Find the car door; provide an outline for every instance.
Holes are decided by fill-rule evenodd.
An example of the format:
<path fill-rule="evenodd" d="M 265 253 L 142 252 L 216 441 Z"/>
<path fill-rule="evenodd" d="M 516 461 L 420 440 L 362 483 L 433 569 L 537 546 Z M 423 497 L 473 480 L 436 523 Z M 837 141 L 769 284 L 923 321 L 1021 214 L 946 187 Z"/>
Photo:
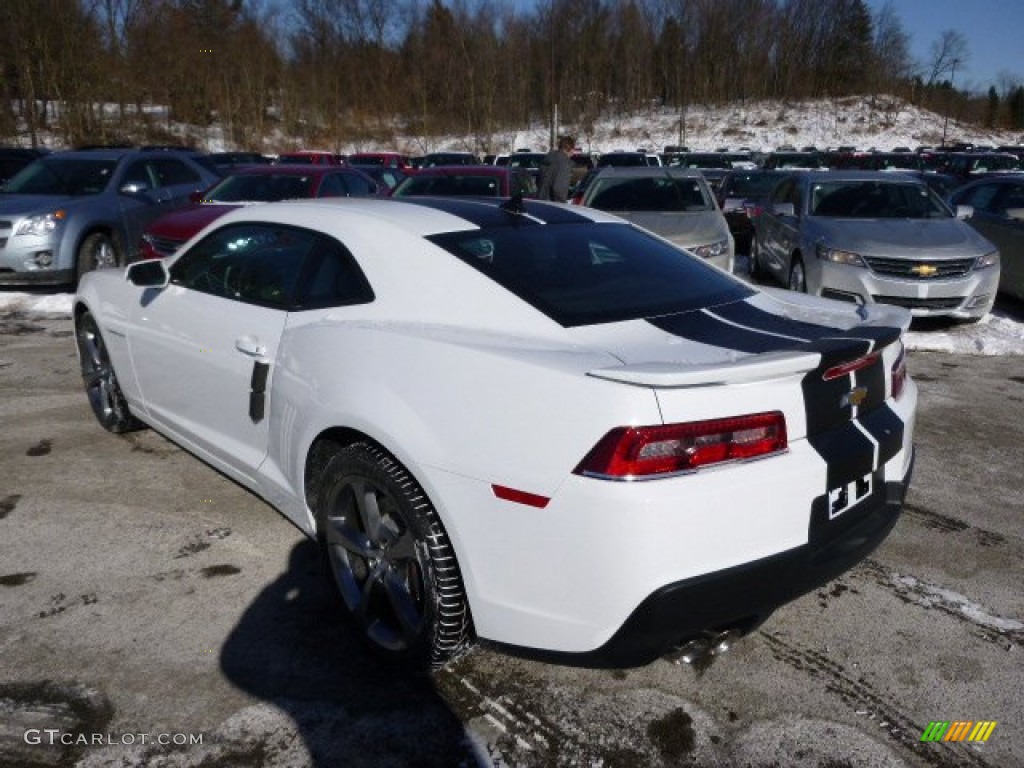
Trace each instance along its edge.
<path fill-rule="evenodd" d="M 117 182 L 118 196 L 124 233 L 124 246 L 131 248 L 138 243 L 142 233 L 151 222 L 173 209 L 170 191 L 161 187 L 159 181 L 149 161 L 142 157 L 129 161 Z"/>
<path fill-rule="evenodd" d="M 779 184 L 772 195 L 762 216 L 761 239 L 760 246 L 762 255 L 760 261 L 768 268 L 785 279 L 788 275 L 790 253 L 799 236 L 800 186 L 797 178 L 790 177 Z M 793 213 L 777 211 L 776 205 L 792 205 Z"/>
<path fill-rule="evenodd" d="M 999 249 L 1001 262 L 1000 289 L 1024 298 L 1024 216 L 1024 181 L 1013 184 L 983 184 L 972 190 L 970 195 L 964 196 L 960 203 L 974 206 L 974 212 L 969 222 L 975 229 Z"/>
<path fill-rule="evenodd" d="M 267 451 L 269 403 L 279 342 L 306 262 L 320 236 L 306 230 L 260 222 L 229 224 L 210 234 L 174 261 L 170 268 L 170 284 L 164 289 L 144 295 L 130 317 L 129 341 L 140 393 L 150 419 L 238 480 L 255 482 L 256 471 Z"/>

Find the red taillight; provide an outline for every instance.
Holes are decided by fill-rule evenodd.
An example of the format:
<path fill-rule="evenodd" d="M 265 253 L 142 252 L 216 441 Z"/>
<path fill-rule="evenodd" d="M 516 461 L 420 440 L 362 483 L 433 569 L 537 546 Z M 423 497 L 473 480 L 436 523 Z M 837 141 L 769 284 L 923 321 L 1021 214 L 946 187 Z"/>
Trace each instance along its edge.
<path fill-rule="evenodd" d="M 785 450 L 787 446 L 785 418 L 780 411 L 737 417 L 669 425 L 615 428 L 605 435 L 574 470 L 575 474 L 617 479 L 642 478 L 688 471 L 719 463 L 762 456 Z"/>
<path fill-rule="evenodd" d="M 548 497 L 542 496 L 496 484 L 492 484 L 492 491 L 497 498 L 539 508 L 545 508 L 551 499 Z"/>
<path fill-rule="evenodd" d="M 907 378 L 906 355 L 906 350 L 902 346 L 900 352 L 891 369 L 891 390 L 893 399 L 900 399 L 904 390 Z"/>
<path fill-rule="evenodd" d="M 866 356 L 828 368 L 823 375 L 823 380 L 828 381 L 845 376 L 868 367 L 877 362 L 881 353 L 873 353 Z"/>

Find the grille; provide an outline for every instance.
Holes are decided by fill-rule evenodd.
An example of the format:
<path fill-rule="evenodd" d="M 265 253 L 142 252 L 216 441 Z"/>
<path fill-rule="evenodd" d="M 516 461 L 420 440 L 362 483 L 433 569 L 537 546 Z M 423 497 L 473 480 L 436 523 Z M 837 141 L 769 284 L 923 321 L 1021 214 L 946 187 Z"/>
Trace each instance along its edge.
<path fill-rule="evenodd" d="M 963 297 L 921 298 L 874 295 L 873 300 L 878 303 L 889 304 L 911 309 L 956 309 L 963 301 Z"/>
<path fill-rule="evenodd" d="M 934 280 L 961 277 L 970 272 L 974 262 L 974 258 L 964 259 L 924 261 L 905 259 L 896 259 L 873 257 L 865 257 L 871 270 L 877 274 L 919 280 Z M 936 272 L 923 275 L 913 271 L 921 267 L 934 268 Z"/>
<path fill-rule="evenodd" d="M 151 236 L 150 243 L 155 250 L 163 256 L 169 256 L 184 243 L 184 240 Z"/>

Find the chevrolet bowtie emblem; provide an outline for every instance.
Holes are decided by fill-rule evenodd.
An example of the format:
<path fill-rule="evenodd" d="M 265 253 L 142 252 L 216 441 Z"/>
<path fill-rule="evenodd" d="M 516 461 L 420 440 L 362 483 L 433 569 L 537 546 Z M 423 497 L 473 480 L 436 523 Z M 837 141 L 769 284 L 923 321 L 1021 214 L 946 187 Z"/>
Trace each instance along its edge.
<path fill-rule="evenodd" d="M 855 407 L 860 405 L 867 398 L 868 392 L 866 387 L 860 386 L 862 387 L 857 387 L 844 395 L 841 401 L 841 407 L 853 406 Z"/>
<path fill-rule="evenodd" d="M 911 268 L 911 272 L 921 277 L 929 277 L 934 275 L 938 272 L 938 268 L 929 264 L 918 264 Z"/>

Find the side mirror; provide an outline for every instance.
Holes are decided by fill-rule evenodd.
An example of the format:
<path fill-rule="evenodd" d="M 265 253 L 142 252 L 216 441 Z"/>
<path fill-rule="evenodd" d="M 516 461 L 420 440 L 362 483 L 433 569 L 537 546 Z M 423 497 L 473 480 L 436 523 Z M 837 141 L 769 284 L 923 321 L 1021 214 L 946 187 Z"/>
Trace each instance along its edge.
<path fill-rule="evenodd" d="M 772 210 L 775 215 L 781 216 L 796 217 L 794 203 L 786 202 L 784 203 L 775 203 L 772 208 Z"/>
<path fill-rule="evenodd" d="M 128 282 L 139 287 L 164 288 L 169 284 L 170 276 L 165 263 L 163 259 L 151 259 L 134 263 L 128 266 L 125 271 L 125 277 Z"/>
<path fill-rule="evenodd" d="M 972 217 L 974 213 L 974 209 L 973 206 L 965 205 L 957 205 L 955 211 L 957 219 L 964 220 Z"/>

